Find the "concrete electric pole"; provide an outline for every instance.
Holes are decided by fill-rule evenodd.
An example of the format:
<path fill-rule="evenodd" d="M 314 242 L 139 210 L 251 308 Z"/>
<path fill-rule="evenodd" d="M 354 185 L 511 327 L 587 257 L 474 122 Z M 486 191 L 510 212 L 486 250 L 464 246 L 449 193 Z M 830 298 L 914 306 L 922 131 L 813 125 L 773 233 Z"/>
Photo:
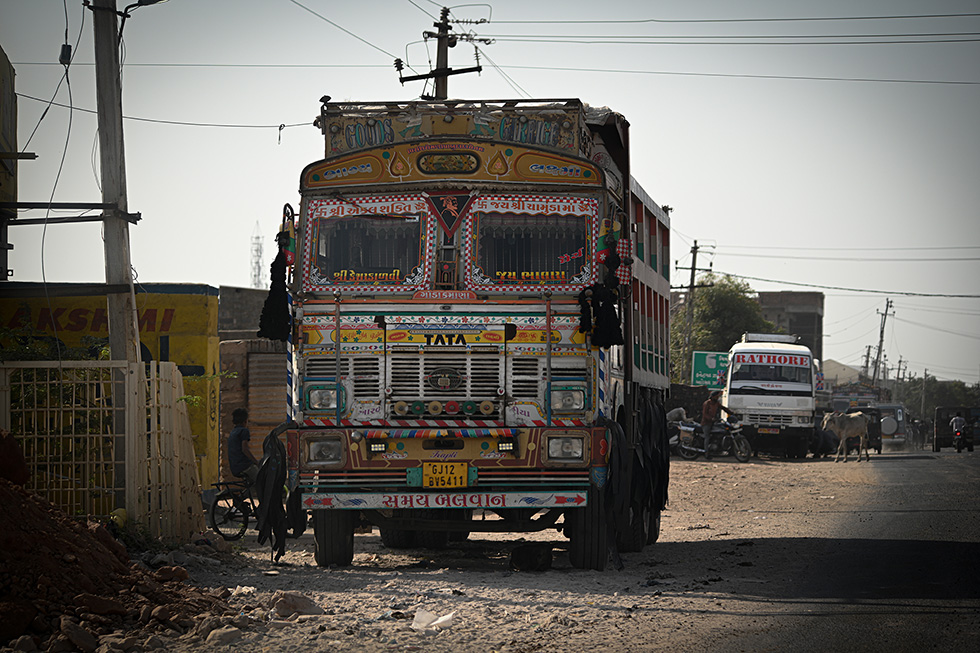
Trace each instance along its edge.
<path fill-rule="evenodd" d="M 448 66 L 448 49 L 456 46 L 459 39 L 470 40 L 468 36 L 461 36 L 451 33 L 452 26 L 449 20 L 450 9 L 445 7 L 441 11 L 439 22 L 433 24 L 434 27 L 438 28 L 438 32 L 427 31 L 423 33 L 424 39 L 434 38 L 437 42 L 437 51 L 436 68 L 427 74 L 399 77 L 400 82 L 435 79 L 434 96 L 421 96 L 423 100 L 432 101 L 448 100 L 448 76 L 482 71 L 482 67 L 478 65 L 474 67 L 454 70 Z M 396 59 L 395 66 L 398 71 L 402 70 L 403 64 L 400 59 Z M 488 39 L 477 39 L 482 42 L 487 43 L 492 42 Z"/>
<path fill-rule="evenodd" d="M 115 0 L 92 0 L 94 32 L 99 145 L 103 202 L 116 208 L 104 210 L 104 240 L 110 349 L 112 359 L 138 362 L 140 354 L 131 267 L 126 176 L 123 135 L 117 13 Z"/>
<path fill-rule="evenodd" d="M 885 331 L 886 320 L 889 315 L 889 311 L 892 305 L 890 299 L 886 299 L 886 307 L 884 312 L 880 313 L 882 317 L 881 322 L 879 340 L 873 371 L 872 382 L 873 386 L 877 385 L 883 352 L 883 343 Z"/>

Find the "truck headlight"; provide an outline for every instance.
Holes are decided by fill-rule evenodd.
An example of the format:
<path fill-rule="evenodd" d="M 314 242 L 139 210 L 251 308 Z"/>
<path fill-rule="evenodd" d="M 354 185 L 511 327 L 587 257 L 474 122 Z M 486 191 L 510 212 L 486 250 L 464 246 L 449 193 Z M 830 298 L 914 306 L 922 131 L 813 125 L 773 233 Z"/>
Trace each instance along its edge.
<path fill-rule="evenodd" d="M 555 462 L 580 462 L 584 461 L 584 438 L 575 436 L 553 436 L 548 438 L 547 444 L 548 460 Z"/>
<path fill-rule="evenodd" d="M 307 441 L 307 463 L 313 466 L 332 466 L 340 464 L 343 460 L 343 443 L 339 437 L 332 437 L 328 438 L 320 438 Z"/>
<path fill-rule="evenodd" d="M 307 407 L 311 410 L 332 410 L 337 408 L 338 398 L 337 388 L 333 386 L 315 386 L 307 388 Z"/>
<path fill-rule="evenodd" d="M 551 406 L 553 411 L 558 412 L 580 412 L 585 410 L 585 392 L 584 388 L 559 388 L 552 390 L 551 397 Z"/>

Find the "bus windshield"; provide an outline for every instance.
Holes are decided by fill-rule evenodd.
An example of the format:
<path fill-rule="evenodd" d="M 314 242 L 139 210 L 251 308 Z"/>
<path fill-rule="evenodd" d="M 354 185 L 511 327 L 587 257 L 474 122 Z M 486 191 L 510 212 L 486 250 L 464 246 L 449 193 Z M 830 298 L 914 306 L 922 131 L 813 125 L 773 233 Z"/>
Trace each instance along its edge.
<path fill-rule="evenodd" d="M 731 376 L 731 382 L 753 382 L 757 384 L 778 383 L 790 383 L 811 384 L 811 371 L 809 367 L 797 366 L 739 363 L 737 361 L 732 369 Z"/>

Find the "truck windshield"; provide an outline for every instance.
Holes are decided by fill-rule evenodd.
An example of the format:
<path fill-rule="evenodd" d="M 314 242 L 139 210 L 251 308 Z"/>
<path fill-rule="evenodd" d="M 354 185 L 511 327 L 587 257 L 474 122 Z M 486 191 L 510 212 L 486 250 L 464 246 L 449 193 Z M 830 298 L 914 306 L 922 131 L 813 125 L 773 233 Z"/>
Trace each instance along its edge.
<path fill-rule="evenodd" d="M 423 235 L 423 221 L 419 214 L 385 215 L 366 214 L 350 216 L 317 219 L 313 225 L 315 242 L 313 264 L 323 280 L 332 284 L 398 285 L 404 282 L 420 265 Z"/>
<path fill-rule="evenodd" d="M 502 284 L 564 284 L 585 282 L 592 257 L 590 241 L 590 220 L 584 216 L 544 215 L 520 215 L 508 213 L 485 213 L 479 215 L 475 233 L 477 244 L 476 262 L 484 277 L 483 283 Z"/>

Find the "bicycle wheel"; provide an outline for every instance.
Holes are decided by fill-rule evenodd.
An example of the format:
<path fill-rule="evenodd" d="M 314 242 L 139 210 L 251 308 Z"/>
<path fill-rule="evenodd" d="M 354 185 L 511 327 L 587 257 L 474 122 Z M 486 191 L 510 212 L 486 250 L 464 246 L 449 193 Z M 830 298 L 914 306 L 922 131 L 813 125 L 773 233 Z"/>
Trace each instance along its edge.
<path fill-rule="evenodd" d="M 240 499 L 236 501 L 236 493 L 226 489 L 217 494 L 208 511 L 209 523 L 212 529 L 224 539 L 229 541 L 240 539 L 245 533 L 248 527 L 249 516 L 242 508 L 243 503 Z"/>

